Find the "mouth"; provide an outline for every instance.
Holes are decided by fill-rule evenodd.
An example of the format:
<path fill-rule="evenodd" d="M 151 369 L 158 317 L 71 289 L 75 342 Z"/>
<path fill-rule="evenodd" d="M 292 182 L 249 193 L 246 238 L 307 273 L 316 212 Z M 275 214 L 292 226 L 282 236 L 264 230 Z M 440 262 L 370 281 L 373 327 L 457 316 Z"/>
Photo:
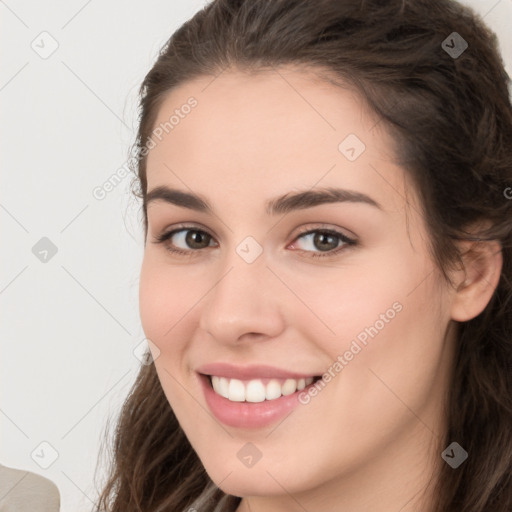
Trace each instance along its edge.
<path fill-rule="evenodd" d="M 317 376 L 292 372 L 283 369 L 261 365 L 256 365 L 243 367 L 220 363 L 215 363 L 202 367 L 196 371 L 203 391 L 206 403 L 215 418 L 227 426 L 244 429 L 253 429 L 266 428 L 280 421 L 302 403 L 300 397 L 302 393 L 309 393 L 310 388 L 323 376 Z"/>
<path fill-rule="evenodd" d="M 218 395 L 232 402 L 247 402 L 251 403 L 270 402 L 285 396 L 291 395 L 306 388 L 321 379 L 321 376 L 314 376 L 296 379 L 292 378 L 283 379 L 273 378 L 257 378 L 249 380 L 243 380 L 215 375 L 199 374 L 208 381 L 210 388 Z"/>

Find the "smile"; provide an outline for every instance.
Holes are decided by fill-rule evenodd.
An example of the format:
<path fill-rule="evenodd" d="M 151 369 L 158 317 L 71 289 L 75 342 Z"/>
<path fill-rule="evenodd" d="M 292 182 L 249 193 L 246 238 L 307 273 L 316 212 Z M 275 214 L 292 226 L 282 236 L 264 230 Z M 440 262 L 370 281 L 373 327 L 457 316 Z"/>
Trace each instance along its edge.
<path fill-rule="evenodd" d="M 245 381 L 233 378 L 228 378 L 220 376 L 209 376 L 210 382 L 215 393 L 233 402 L 248 402 L 255 403 L 275 400 L 283 396 L 287 396 L 303 389 L 321 377 L 311 377 L 296 379 L 291 378 L 285 379 L 274 379 L 264 378 Z"/>
<path fill-rule="evenodd" d="M 314 377 L 307 376 L 279 378 L 275 376 L 258 378 L 253 375 L 249 376 L 244 375 L 245 379 L 225 376 L 196 373 L 207 405 L 214 417 L 223 424 L 233 427 L 245 429 L 258 429 L 271 426 L 281 420 L 301 404 L 299 397 L 300 393 L 305 393 L 322 376 Z"/>

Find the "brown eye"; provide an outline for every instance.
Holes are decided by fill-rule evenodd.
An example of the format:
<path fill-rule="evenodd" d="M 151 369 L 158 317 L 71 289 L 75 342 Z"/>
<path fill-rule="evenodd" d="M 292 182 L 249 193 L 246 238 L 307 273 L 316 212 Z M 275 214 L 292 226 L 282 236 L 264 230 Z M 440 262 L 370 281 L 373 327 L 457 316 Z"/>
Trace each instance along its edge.
<path fill-rule="evenodd" d="M 334 249 L 338 247 L 339 242 L 339 238 L 333 235 L 327 233 L 319 232 L 315 234 L 313 240 L 313 244 L 321 251 L 326 251 Z"/>
<path fill-rule="evenodd" d="M 302 239 L 306 241 L 303 245 L 302 251 L 308 252 L 313 257 L 321 257 L 334 255 L 348 246 L 356 245 L 356 241 L 339 232 L 331 230 L 320 230 L 311 230 L 298 236 L 297 241 Z"/>
<path fill-rule="evenodd" d="M 209 247 L 213 237 L 204 231 L 203 230 L 188 228 L 180 228 L 160 235 L 156 237 L 156 243 L 164 243 L 166 247 L 171 253 L 186 254 L 190 255 L 194 252 Z"/>
<path fill-rule="evenodd" d="M 190 248 L 199 249 L 204 248 L 209 246 L 209 242 L 211 238 L 207 233 L 201 231 L 195 230 L 189 230 L 185 230 L 187 233 L 185 236 L 185 242 Z"/>

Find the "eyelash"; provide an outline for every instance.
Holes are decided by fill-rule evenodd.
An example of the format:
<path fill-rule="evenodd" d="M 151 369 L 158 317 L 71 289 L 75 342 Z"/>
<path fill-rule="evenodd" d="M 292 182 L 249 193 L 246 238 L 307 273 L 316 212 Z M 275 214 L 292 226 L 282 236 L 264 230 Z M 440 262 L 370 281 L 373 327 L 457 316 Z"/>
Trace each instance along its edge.
<path fill-rule="evenodd" d="M 318 229 L 309 230 L 299 233 L 296 238 L 297 239 L 313 233 L 321 233 L 337 237 L 342 243 L 342 245 L 330 251 L 320 252 L 313 252 L 308 256 L 314 258 L 331 257 L 336 255 L 348 246 L 353 246 L 357 245 L 357 241 L 348 237 L 342 233 L 335 230 L 316 228 Z M 177 248 L 173 248 L 168 244 L 164 243 L 169 240 L 174 235 L 183 231 L 195 231 L 204 234 L 213 239 L 214 237 L 204 230 L 193 226 L 181 226 L 178 228 L 161 234 L 155 237 L 155 243 L 164 244 L 166 249 L 171 253 L 187 257 L 192 257 L 201 249 L 195 249 L 185 250 Z M 311 252 L 310 251 L 298 250 L 302 252 Z"/>

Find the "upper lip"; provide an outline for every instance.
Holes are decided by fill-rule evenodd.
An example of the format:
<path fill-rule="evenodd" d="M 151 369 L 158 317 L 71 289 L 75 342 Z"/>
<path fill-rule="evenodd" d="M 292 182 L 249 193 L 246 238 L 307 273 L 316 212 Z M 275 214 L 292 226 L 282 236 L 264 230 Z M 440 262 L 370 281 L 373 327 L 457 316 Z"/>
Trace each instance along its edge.
<path fill-rule="evenodd" d="M 283 369 L 266 365 L 255 365 L 239 366 L 227 363 L 218 362 L 202 365 L 195 370 L 201 374 L 233 378 L 241 380 L 247 380 L 261 378 L 265 378 L 298 379 L 318 376 L 309 372 L 308 374 L 290 371 Z"/>

